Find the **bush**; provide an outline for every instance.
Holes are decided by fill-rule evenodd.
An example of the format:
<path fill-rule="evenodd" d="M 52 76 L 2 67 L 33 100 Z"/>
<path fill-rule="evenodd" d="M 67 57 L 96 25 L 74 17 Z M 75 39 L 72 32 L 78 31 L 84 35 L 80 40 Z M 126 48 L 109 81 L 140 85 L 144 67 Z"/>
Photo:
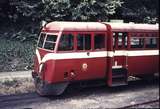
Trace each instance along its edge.
<path fill-rule="evenodd" d="M 0 41 L 0 63 L 4 63 L 0 65 L 0 71 L 6 71 L 23 70 L 27 70 L 32 68 L 33 64 L 33 57 L 35 49 L 35 45 L 33 41 L 28 41 L 22 42 L 14 40 L 9 40 L 1 38 Z"/>

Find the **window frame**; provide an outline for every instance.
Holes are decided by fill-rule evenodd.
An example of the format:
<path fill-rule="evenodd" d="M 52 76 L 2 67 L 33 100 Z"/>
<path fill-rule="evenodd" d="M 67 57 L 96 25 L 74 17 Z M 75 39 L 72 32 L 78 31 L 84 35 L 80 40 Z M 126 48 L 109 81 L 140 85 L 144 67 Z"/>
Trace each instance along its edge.
<path fill-rule="evenodd" d="M 75 51 L 75 34 L 72 32 L 63 32 L 60 36 L 59 40 L 57 44 L 57 52 L 71 52 Z M 63 34 L 69 34 L 67 35 L 71 34 L 73 37 L 73 49 L 71 50 L 58 50 L 61 39 Z"/>
<path fill-rule="evenodd" d="M 76 32 L 75 35 L 75 39 L 76 43 L 75 41 L 76 51 L 79 52 L 84 52 L 93 51 L 93 32 Z M 91 40 L 91 46 L 90 44 L 91 48 L 90 50 L 78 50 L 78 39 L 77 41 L 78 34 L 90 34 Z M 86 37 L 86 36 L 85 35 L 85 37 Z"/>
<path fill-rule="evenodd" d="M 128 49 L 129 45 L 129 40 L 128 42 L 130 33 L 129 32 L 117 31 L 119 32 L 115 31 L 113 33 L 113 39 L 112 40 L 113 42 L 112 47 L 113 45 L 113 50 L 124 50 Z M 122 33 L 121 37 L 122 41 L 121 43 L 122 43 L 120 48 L 119 45 L 118 46 L 119 42 L 118 38 L 119 40 L 119 35 L 117 34 Z M 114 34 L 115 34 L 115 35 L 114 36 Z M 126 41 L 126 39 L 127 39 L 127 40 Z M 126 44 L 126 45 L 125 46 L 125 44 Z"/>
<path fill-rule="evenodd" d="M 36 44 L 37 48 L 41 48 L 42 49 L 43 48 L 44 40 L 42 46 L 42 47 L 39 47 L 38 45 L 41 38 L 41 36 L 40 38 L 41 34 L 45 34 L 44 39 L 45 39 L 47 34 L 45 33 L 47 32 L 41 32 L 38 37 L 37 46 Z"/>
<path fill-rule="evenodd" d="M 107 34 L 104 32 L 94 32 L 92 38 L 93 36 L 93 50 L 96 51 L 102 51 L 106 50 L 107 44 L 106 45 L 107 40 L 107 36 L 106 38 Z M 103 34 L 104 36 L 104 48 L 99 49 L 95 49 L 95 35 L 98 34 Z M 100 35 L 99 37 L 101 37 Z"/>
<path fill-rule="evenodd" d="M 129 46 L 130 44 L 129 49 L 134 50 L 143 50 L 141 49 L 146 50 L 154 50 L 159 48 L 159 41 L 158 43 L 159 39 L 158 34 L 157 32 L 130 32 L 129 41 Z M 133 38 L 132 34 L 137 34 L 136 38 L 143 38 L 144 40 L 144 44 L 142 48 L 131 48 L 131 38 Z M 157 46 L 154 48 L 147 48 L 146 45 L 146 38 L 157 38 L 156 39 Z M 151 36 L 149 37 L 149 34 L 155 34 L 155 36 Z M 139 35 L 143 34 L 143 37 Z"/>
<path fill-rule="evenodd" d="M 158 49 L 159 47 L 159 40 L 158 33 L 156 32 L 153 33 L 153 32 L 149 33 L 146 33 L 145 41 L 145 49 Z M 148 38 L 152 38 L 156 39 L 156 47 L 151 48 L 147 47 L 146 46 L 147 46 L 146 39 Z M 155 34 L 155 36 L 152 35 Z"/>
<path fill-rule="evenodd" d="M 129 49 L 134 50 L 140 50 L 145 49 L 145 38 L 146 36 L 144 32 L 130 32 L 129 45 Z M 143 39 L 143 45 L 140 49 L 140 47 L 132 48 L 131 41 L 132 37 L 133 38 Z M 142 35 L 144 36 L 139 36 Z M 134 33 L 134 37 L 133 35 Z"/>
<path fill-rule="evenodd" d="M 57 40 L 58 42 L 59 33 L 55 32 L 56 33 L 45 32 L 41 32 L 39 36 L 43 33 L 45 33 L 45 37 L 43 43 L 42 48 L 38 47 L 38 42 L 39 44 L 40 36 L 38 39 L 37 48 L 43 50 L 51 52 L 54 52 L 56 50 Z M 53 50 L 51 50 L 44 48 L 44 45 L 46 41 L 47 37 L 47 35 L 56 35 L 57 37 L 55 43 L 54 41 L 55 45 Z"/>
<path fill-rule="evenodd" d="M 43 45 L 43 49 L 51 51 L 54 51 L 56 47 L 58 36 L 58 34 L 50 33 L 46 33 L 46 34 Z M 55 44 L 54 49 L 52 50 L 44 48 L 44 47 L 46 43 L 46 42 L 49 43 L 47 42 L 51 43 L 52 41 L 46 41 L 48 36 L 49 35 L 56 35 L 56 37 L 57 37 L 55 42 L 52 43 L 52 45 Z"/>

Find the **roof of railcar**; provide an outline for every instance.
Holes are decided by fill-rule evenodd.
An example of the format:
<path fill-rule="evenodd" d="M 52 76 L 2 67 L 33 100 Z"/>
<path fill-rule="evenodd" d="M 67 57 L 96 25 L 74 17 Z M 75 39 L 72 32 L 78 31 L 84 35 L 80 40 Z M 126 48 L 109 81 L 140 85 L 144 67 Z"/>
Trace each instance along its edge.
<path fill-rule="evenodd" d="M 105 31 L 107 30 L 106 25 L 99 22 L 51 22 L 47 24 L 43 29 L 45 31 L 61 31 L 59 30 L 64 31 Z"/>
<path fill-rule="evenodd" d="M 110 24 L 112 28 L 113 33 L 114 31 L 117 32 L 158 32 L 159 28 L 159 24 L 142 24 L 128 23 L 115 23 L 105 22 L 105 24 Z"/>
<path fill-rule="evenodd" d="M 105 24 L 107 24 L 111 25 L 113 33 L 114 32 L 158 32 L 159 28 L 159 24 L 143 24 L 127 23 L 118 23 L 102 22 L 104 23 L 98 22 L 51 22 L 47 24 L 43 29 L 45 31 L 61 31 L 59 30 L 68 31 L 106 31 L 107 29 Z"/>

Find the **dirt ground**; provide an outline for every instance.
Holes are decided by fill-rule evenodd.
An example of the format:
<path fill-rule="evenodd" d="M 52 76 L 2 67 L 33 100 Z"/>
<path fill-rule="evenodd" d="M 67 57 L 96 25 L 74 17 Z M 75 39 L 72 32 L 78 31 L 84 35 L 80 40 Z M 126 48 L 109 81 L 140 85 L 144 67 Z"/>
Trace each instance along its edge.
<path fill-rule="evenodd" d="M 16 78 L 12 79 L 6 78 L 5 81 L 0 81 L 0 95 L 9 95 L 14 94 L 27 93 L 35 91 L 35 88 L 33 82 L 31 78 Z"/>
<path fill-rule="evenodd" d="M 20 71 L 18 72 L 4 72 L 0 73 L 0 95 L 9 95 L 14 94 L 27 93 L 35 91 L 35 88 L 33 83 L 33 79 L 31 77 L 31 71 Z"/>
<path fill-rule="evenodd" d="M 159 99 L 159 79 L 151 80 L 142 80 L 132 81 L 126 86 L 116 87 L 112 88 L 105 86 L 95 87 L 91 87 L 80 89 L 71 86 L 67 88 L 67 90 L 60 96 L 55 96 L 41 97 L 37 94 L 35 92 L 35 88 L 33 83 L 33 79 L 31 77 L 31 71 L 28 71 L 24 72 L 14 72 L 8 73 L 10 72 L 1 73 L 0 76 L 0 108 L 7 109 L 25 109 L 23 108 L 32 109 L 67 109 L 95 109 L 116 108 L 120 108 L 124 106 L 132 105 L 145 102 L 152 100 Z M 159 108 L 159 102 L 158 102 L 147 105 L 134 106 L 136 107 L 134 108 Z M 6 100 L 1 99 L 6 97 Z M 12 94 L 17 94 L 15 95 Z M 37 95 L 35 96 L 32 95 Z"/>
<path fill-rule="evenodd" d="M 18 101 L 14 101 L 13 102 L 14 98 L 7 96 L 10 101 L 8 101 L 4 103 L 3 100 L 1 101 L 0 108 L 7 109 L 11 109 L 9 108 L 16 109 L 44 109 L 98 109 L 115 108 L 119 108 L 130 105 L 146 102 L 152 100 L 159 99 L 159 80 L 157 81 L 141 81 L 131 82 L 126 86 L 112 88 L 106 87 L 108 86 L 95 87 L 79 89 L 76 89 L 72 87 L 69 87 L 65 92 L 65 93 L 60 96 L 55 96 L 41 97 L 34 93 L 29 95 L 19 95 L 15 96 L 17 100 Z M 159 108 L 159 102 L 147 105 L 143 105 L 135 107 L 136 108 Z"/>

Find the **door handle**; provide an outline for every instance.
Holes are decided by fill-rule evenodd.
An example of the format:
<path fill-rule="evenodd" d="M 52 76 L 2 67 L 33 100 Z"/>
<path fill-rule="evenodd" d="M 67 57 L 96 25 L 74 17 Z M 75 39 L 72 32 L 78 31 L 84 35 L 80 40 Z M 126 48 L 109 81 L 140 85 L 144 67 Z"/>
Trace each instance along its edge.
<path fill-rule="evenodd" d="M 87 52 L 88 57 L 90 54 L 90 52 Z"/>

